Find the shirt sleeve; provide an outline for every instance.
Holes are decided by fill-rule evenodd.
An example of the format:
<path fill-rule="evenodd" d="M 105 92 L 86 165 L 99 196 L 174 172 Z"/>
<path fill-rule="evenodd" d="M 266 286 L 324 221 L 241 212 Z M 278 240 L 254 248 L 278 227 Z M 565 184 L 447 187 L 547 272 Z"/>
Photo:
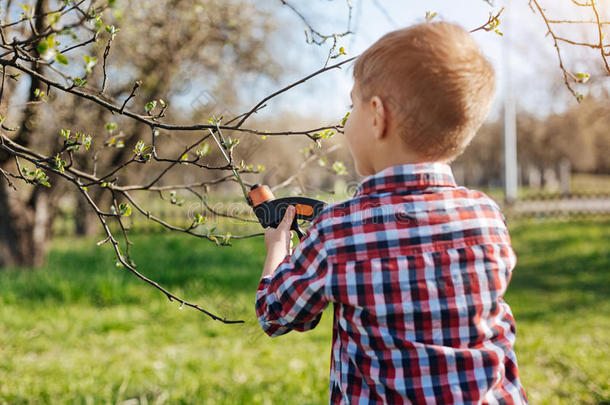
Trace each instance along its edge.
<path fill-rule="evenodd" d="M 294 250 L 292 255 L 286 257 L 271 276 L 262 278 L 257 288 L 255 305 L 257 318 L 263 330 L 271 337 L 280 336 L 293 330 L 304 331 L 315 328 L 321 319 L 322 313 L 328 304 L 328 296 L 325 292 L 328 269 L 327 255 L 314 222 L 308 231 L 306 236 Z"/>

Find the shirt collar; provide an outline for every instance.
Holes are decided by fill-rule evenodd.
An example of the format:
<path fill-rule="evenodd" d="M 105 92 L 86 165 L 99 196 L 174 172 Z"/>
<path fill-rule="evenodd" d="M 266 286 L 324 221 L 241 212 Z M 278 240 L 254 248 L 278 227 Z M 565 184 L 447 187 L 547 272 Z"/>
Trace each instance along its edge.
<path fill-rule="evenodd" d="M 416 190 L 434 186 L 439 187 L 456 187 L 457 185 L 454 179 L 451 168 L 448 164 L 437 162 L 429 162 L 424 163 L 407 164 L 388 167 L 379 172 L 364 179 L 360 184 L 354 196 L 401 190 Z"/>

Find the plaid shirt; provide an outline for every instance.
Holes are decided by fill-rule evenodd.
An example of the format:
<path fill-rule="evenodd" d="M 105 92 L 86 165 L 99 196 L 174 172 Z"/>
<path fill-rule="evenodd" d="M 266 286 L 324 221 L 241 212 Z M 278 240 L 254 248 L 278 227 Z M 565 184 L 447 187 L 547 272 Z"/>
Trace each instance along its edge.
<path fill-rule="evenodd" d="M 293 254 L 286 257 L 273 274 L 261 279 L 256 295 L 256 314 L 263 329 L 269 336 L 279 336 L 292 330 L 305 331 L 316 327 L 327 304 L 334 303 L 333 333 L 330 378 L 330 402 L 350 404 L 388 403 L 447 404 L 523 404 L 528 402 L 519 379 L 514 347 L 515 325 L 509 306 L 502 300 L 516 262 L 503 216 L 495 203 L 483 193 L 456 186 L 450 167 L 440 163 L 423 163 L 390 167 L 365 179 L 352 199 L 328 207 L 318 216 Z"/>

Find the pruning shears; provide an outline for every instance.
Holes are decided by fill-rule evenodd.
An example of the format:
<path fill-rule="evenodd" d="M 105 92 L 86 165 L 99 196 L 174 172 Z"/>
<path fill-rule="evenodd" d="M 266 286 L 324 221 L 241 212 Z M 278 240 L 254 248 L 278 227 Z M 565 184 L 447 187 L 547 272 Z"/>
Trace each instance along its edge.
<path fill-rule="evenodd" d="M 256 184 L 252 186 L 249 192 L 247 192 L 238 170 L 232 164 L 231 159 L 227 153 L 226 143 L 217 120 L 213 118 L 219 138 L 216 135 L 211 129 L 208 129 L 212 137 L 229 165 L 237 181 L 238 182 L 247 201 L 252 207 L 260 223 L 264 228 L 271 227 L 277 228 L 283 218 L 287 208 L 291 205 L 295 206 L 295 217 L 290 228 L 295 231 L 300 239 L 304 236 L 298 225 L 298 220 L 303 220 L 312 221 L 322 211 L 326 204 L 322 201 L 316 199 L 304 197 L 288 197 L 276 199 L 268 186 L 264 185 Z"/>
<path fill-rule="evenodd" d="M 304 236 L 303 232 L 299 228 L 297 220 L 303 220 L 312 221 L 317 217 L 326 205 L 324 202 L 316 199 L 304 197 L 295 197 L 275 198 L 270 188 L 266 185 L 254 184 L 248 194 L 248 201 L 252 207 L 260 223 L 264 228 L 271 227 L 276 228 L 280 223 L 288 207 L 291 205 L 295 206 L 295 217 L 290 228 L 295 231 L 300 239 Z"/>

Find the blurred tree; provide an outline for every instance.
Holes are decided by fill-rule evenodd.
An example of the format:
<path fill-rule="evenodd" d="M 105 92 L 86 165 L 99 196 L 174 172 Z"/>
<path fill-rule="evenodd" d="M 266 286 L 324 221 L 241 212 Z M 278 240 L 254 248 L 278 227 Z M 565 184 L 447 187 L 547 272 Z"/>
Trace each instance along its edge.
<path fill-rule="evenodd" d="M 268 100 L 317 75 L 340 66 L 349 60 L 326 67 L 266 97 L 244 114 L 230 113 L 239 98 L 240 74 L 251 73 L 260 77 L 277 78 L 280 72 L 267 43 L 277 26 L 271 15 L 247 0 L 170 0 L 118 2 L 114 0 L 37 0 L 34 6 L 8 1 L 0 2 L 6 21 L 0 22 L 0 63 L 1 69 L 0 109 L 0 266 L 37 266 L 43 262 L 57 201 L 66 191 L 56 180 L 62 178 L 73 185 L 102 225 L 106 238 L 100 243 L 111 243 L 117 257 L 117 263 L 160 290 L 170 299 L 200 310 L 213 318 L 222 320 L 204 309 L 179 298 L 137 271 L 129 253 L 130 243 L 124 219 L 136 212 L 174 231 L 179 231 L 223 245 L 236 236 L 214 233 L 215 228 L 206 227 L 206 214 L 236 217 L 229 213 L 219 212 L 207 204 L 204 196 L 208 188 L 236 179 L 246 192 L 240 173 L 258 173 L 262 168 L 236 159 L 240 133 L 258 137 L 302 135 L 319 144 L 334 133 L 336 126 L 300 131 L 267 132 L 245 127 L 244 123 L 264 106 Z M 133 197 L 140 192 L 160 194 L 176 189 L 190 192 L 203 202 L 186 227 L 173 225 L 154 215 Z M 197 182 L 163 185 L 168 173 L 179 166 L 197 173 Z M 186 125 L 170 123 L 204 115 L 206 123 Z M 122 247 L 108 226 L 112 219 L 125 239 Z M 182 203 L 173 191 L 166 200 L 178 206 Z M 78 227 L 86 233 L 87 224 L 85 220 Z M 345 54 L 331 52 L 329 60 Z M 35 187 L 21 187 L 25 182 Z"/>
<path fill-rule="evenodd" d="M 535 188 L 542 185 L 544 172 L 557 171 L 562 160 L 570 161 L 573 171 L 603 174 L 610 173 L 610 137 L 608 129 L 610 125 L 610 97 L 607 91 L 602 90 L 597 94 L 586 98 L 564 112 L 542 117 L 537 116 L 528 111 L 523 110 L 519 112 L 517 125 L 519 166 L 522 173 L 522 183 Z M 483 126 L 463 155 L 458 158 L 454 165 L 468 184 L 487 187 L 502 185 L 503 161 L 501 156 L 503 127 L 501 122 L 490 122 Z"/>
<path fill-rule="evenodd" d="M 266 42 L 274 31 L 270 15 L 243 1 L 158 0 L 121 2 L 108 15 L 109 22 L 121 25 L 121 34 L 112 40 L 107 61 L 112 61 L 112 73 L 106 76 L 95 56 L 104 52 L 109 42 L 96 42 L 86 53 L 91 65 L 87 80 L 104 88 L 106 97 L 119 100 L 128 96 L 136 80 L 143 79 L 135 100 L 143 105 L 150 100 L 175 100 L 180 90 L 191 94 L 187 97 L 198 103 L 177 111 L 168 109 L 167 118 L 179 118 L 219 105 L 229 107 L 236 103 L 238 76 L 246 71 L 277 79 L 280 71 L 270 54 Z M 0 182 L 0 224 L 0 265 L 40 266 L 43 262 L 58 198 L 65 193 L 63 187 L 53 187 L 47 191 L 37 187 L 30 191 L 22 190 L 18 193 L 7 193 L 7 182 Z M 39 95 L 44 86 L 39 78 L 31 77 L 28 103 L 23 112 L 17 134 L 12 140 L 21 145 L 47 149 L 56 143 L 61 128 L 77 128 L 96 134 L 114 117 L 108 109 L 91 110 L 91 104 L 74 95 L 44 95 L 48 105 L 43 109 Z M 122 125 L 121 148 L 96 148 L 96 161 L 87 155 L 74 155 L 81 170 L 91 170 L 96 163 L 98 171 L 104 171 L 130 159 L 134 145 L 150 131 L 145 123 L 129 120 Z M 79 196 L 76 223 L 79 232 L 90 234 L 98 229 L 94 212 L 85 208 L 86 201 Z M 111 198 L 101 187 L 91 191 L 92 198 L 102 206 L 109 206 Z M 49 10 L 48 0 L 39 0 L 31 14 L 38 17 Z M 19 91 L 7 89 L 3 95 L 5 106 L 13 104 L 11 99 L 20 97 Z M 48 17 L 33 18 L 35 31 L 41 33 L 49 21 Z M 2 150 L 1 168 L 13 163 L 10 155 Z M 49 135 L 40 136 L 34 146 L 30 138 L 36 130 Z M 135 172 L 131 181 L 137 181 L 144 177 L 148 170 Z M 33 68 L 39 73 L 44 73 L 45 65 L 38 62 Z M 5 4 L 8 15 L 14 14 L 15 5 Z M 5 37 L 10 37 L 8 26 L 4 32 Z M 202 83 L 209 88 L 198 88 Z"/>
<path fill-rule="evenodd" d="M 150 1 L 136 0 L 118 4 L 114 11 L 115 23 L 121 25 L 121 31 L 112 44 L 111 60 L 113 73 L 109 73 L 107 94 L 115 100 L 127 97 L 136 81 L 145 78 L 138 90 L 137 99 L 142 105 L 149 101 L 162 99 L 171 104 L 180 104 L 178 109 L 168 109 L 165 116 L 171 120 L 207 118 L 221 106 L 225 111 L 236 110 L 241 76 L 248 73 L 277 80 L 281 72 L 280 66 L 274 61 L 268 43 L 279 26 L 273 23 L 273 16 L 246 1 L 192 0 L 164 0 Z M 131 120 L 122 120 L 120 126 L 124 148 L 107 149 L 103 167 L 98 163 L 99 170 L 114 167 L 131 158 L 133 146 L 151 132 L 145 123 Z M 99 231 L 99 223 L 83 198 L 78 198 L 80 206 L 76 218 L 77 233 L 91 234 Z M 116 120 L 108 110 L 99 109 L 95 123 L 88 114 L 77 114 L 81 119 L 73 122 L 67 121 L 65 126 L 102 129 L 107 122 Z M 148 168 L 144 167 L 129 174 L 130 181 L 137 182 L 151 174 Z M 109 194 L 98 188 L 93 193 L 94 200 L 103 201 L 102 206 L 110 205 Z M 174 142 L 164 145 L 164 153 L 178 153 L 179 145 Z M 93 167 L 93 160 L 83 158 L 79 163 L 89 170 Z M 97 82 L 103 81 L 103 71 L 96 69 L 92 78 Z M 101 54 L 107 44 L 97 44 L 92 54 Z M 67 102 L 79 103 L 77 98 L 71 97 Z"/>

